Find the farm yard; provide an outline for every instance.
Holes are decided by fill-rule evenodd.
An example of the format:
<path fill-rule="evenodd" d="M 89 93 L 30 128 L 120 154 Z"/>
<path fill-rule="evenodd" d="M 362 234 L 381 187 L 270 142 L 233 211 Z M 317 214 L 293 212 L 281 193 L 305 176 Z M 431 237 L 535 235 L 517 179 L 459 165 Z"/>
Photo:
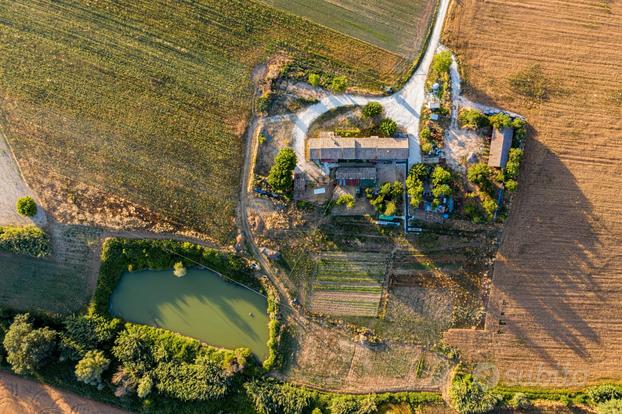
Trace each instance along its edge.
<path fill-rule="evenodd" d="M 359 2 L 355 0 L 340 0 L 336 1 L 322 0 L 305 1 L 301 0 L 265 0 L 265 2 L 350 36 L 357 38 L 384 49 L 398 54 L 408 59 L 413 59 L 422 46 L 430 23 L 434 14 L 434 8 L 437 2 L 432 0 L 393 0 L 377 2 Z"/>
<path fill-rule="evenodd" d="M 198 3 L 136 1 L 128 2 L 89 1 L 88 5 L 67 1 L 18 1 L 1 4 L 0 49 L 0 101 L 4 129 L 25 176 L 43 198 L 42 203 L 53 215 L 79 203 L 84 215 L 96 209 L 97 200 L 115 196 L 120 204 L 142 211 L 150 222 L 166 222 L 174 230 L 194 230 L 220 243 L 230 243 L 235 234 L 233 218 L 243 150 L 240 138 L 251 110 L 253 91 L 251 70 L 277 52 L 287 53 L 293 60 L 286 73 L 299 74 L 310 70 L 330 76 L 344 75 L 350 85 L 377 92 L 394 83 L 408 66 L 405 58 L 253 1 L 207 1 Z M 41 177 L 66 184 L 48 192 L 43 191 L 49 183 Z M 72 214 L 72 221 L 84 222 L 83 214 Z"/>
<path fill-rule="evenodd" d="M 466 91 L 470 99 L 520 112 L 530 120 L 532 138 L 526 144 L 522 183 L 513 202 L 514 215 L 510 213 L 495 266 L 485 332 L 454 330 L 445 335 L 447 340 L 473 359 L 490 361 L 498 367 L 502 382 L 559 387 L 573 385 L 573 378 L 588 382 L 621 378 L 622 323 L 616 311 L 622 301 L 622 262 L 619 250 L 622 244 L 620 167 L 622 163 L 621 122 L 619 63 L 622 56 L 622 3 L 594 1 L 543 2 L 532 0 L 517 2 L 483 2 L 469 0 L 455 3 L 445 30 L 445 43 L 457 53 L 463 71 Z M 540 376 L 532 375 L 534 370 L 546 373 Z"/>

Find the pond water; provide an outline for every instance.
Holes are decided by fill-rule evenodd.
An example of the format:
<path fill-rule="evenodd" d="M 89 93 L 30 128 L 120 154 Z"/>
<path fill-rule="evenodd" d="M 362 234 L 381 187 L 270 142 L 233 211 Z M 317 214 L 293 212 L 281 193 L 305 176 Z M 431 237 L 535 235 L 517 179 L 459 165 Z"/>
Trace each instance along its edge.
<path fill-rule="evenodd" d="M 248 347 L 259 358 L 264 359 L 267 355 L 268 327 L 267 302 L 265 298 L 236 284 L 227 282 L 216 274 L 207 270 L 189 269 L 184 277 L 174 277 L 173 270 L 157 271 L 149 270 L 124 274 L 111 297 L 111 313 L 127 321 L 150 325 L 171 330 L 215 346 L 232 349 L 240 347 Z"/>

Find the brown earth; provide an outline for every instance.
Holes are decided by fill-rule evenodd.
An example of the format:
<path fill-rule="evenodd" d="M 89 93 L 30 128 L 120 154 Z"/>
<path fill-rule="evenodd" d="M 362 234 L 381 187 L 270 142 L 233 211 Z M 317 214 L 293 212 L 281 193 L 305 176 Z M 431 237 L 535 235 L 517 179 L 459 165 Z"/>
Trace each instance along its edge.
<path fill-rule="evenodd" d="M 5 373 L 0 373 L 0 414 L 38 414 L 42 413 L 49 414 L 121 414 L 126 412 L 119 409 L 83 398 L 68 392 L 58 390 L 54 388 Z"/>
<path fill-rule="evenodd" d="M 575 0 L 567 1 L 462 0 L 454 2 L 445 30 L 444 42 L 457 52 L 464 71 L 467 95 L 476 100 L 525 114 L 532 129 L 526 145 L 526 157 L 521 169 L 520 188 L 515 197 L 497 258 L 485 331 L 450 331 L 445 339 L 470 357 L 489 360 L 498 366 L 502 383 L 528 385 L 569 386 L 622 377 L 622 318 L 619 313 L 622 296 L 622 110 L 620 105 L 622 48 L 622 1 Z M 521 97 L 510 86 L 509 79 L 537 62 L 542 66 L 550 96 L 539 103 Z"/>

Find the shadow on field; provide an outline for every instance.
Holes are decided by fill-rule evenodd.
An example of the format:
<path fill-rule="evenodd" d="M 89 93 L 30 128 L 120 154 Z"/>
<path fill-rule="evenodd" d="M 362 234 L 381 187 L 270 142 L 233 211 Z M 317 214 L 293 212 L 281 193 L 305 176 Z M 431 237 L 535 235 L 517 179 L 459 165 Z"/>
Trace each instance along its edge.
<path fill-rule="evenodd" d="M 513 201 L 494 269 L 493 282 L 494 286 L 488 312 L 486 329 L 502 335 L 510 334 L 552 367 L 560 370 L 559 358 L 570 350 L 582 359 L 590 357 L 586 347 L 590 344 L 602 344 L 599 335 L 577 310 L 581 307 L 582 301 L 603 301 L 600 285 L 592 277 L 594 266 L 589 253 L 599 249 L 599 242 L 593 227 L 594 220 L 591 202 L 585 198 L 572 173 L 553 152 L 540 142 L 532 138 L 526 144 L 524 161 L 521 168 L 520 187 Z M 558 355 L 551 355 L 550 348 L 558 349 Z M 531 130 L 528 136 L 535 137 L 537 131 Z"/>

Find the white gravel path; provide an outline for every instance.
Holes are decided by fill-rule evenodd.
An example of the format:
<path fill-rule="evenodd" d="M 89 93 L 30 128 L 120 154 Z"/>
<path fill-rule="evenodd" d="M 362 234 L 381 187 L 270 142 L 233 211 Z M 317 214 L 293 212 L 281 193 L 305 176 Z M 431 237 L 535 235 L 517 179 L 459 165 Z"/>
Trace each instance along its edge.
<path fill-rule="evenodd" d="M 322 99 L 317 103 L 296 114 L 294 119 L 295 125 L 293 139 L 293 147 L 297 154 L 299 162 L 298 167 L 312 176 L 316 176 L 323 173 L 316 165 L 305 158 L 305 139 L 310 126 L 316 119 L 326 112 L 339 107 L 353 105 L 364 105 L 371 101 L 377 101 L 383 105 L 386 116 L 395 120 L 406 132 L 410 140 L 409 165 L 420 162 L 421 158 L 418 135 L 420 115 L 425 96 L 425 81 L 433 58 L 439 45 L 443 25 L 450 0 L 440 0 L 440 5 L 428 46 L 424 56 L 415 72 L 402 89 L 390 96 L 384 97 L 363 96 L 346 94 L 338 95 L 331 94 Z"/>

